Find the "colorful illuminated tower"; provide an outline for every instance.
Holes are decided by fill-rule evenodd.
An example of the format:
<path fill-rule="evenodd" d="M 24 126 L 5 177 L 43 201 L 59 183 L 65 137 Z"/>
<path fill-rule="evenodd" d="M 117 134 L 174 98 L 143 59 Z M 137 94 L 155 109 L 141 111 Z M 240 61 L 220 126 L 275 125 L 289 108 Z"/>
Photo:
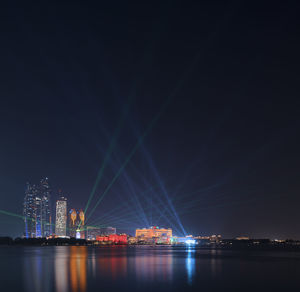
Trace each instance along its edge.
<path fill-rule="evenodd" d="M 69 212 L 69 228 L 68 233 L 70 237 L 74 237 L 75 238 L 76 236 L 77 222 L 78 224 L 77 219 L 77 213 L 75 209 L 71 209 Z"/>
<path fill-rule="evenodd" d="M 80 233 L 80 237 L 81 239 L 85 239 L 86 235 L 85 237 L 85 215 L 82 209 L 81 211 L 80 209 L 79 213 L 79 217 L 80 221 L 78 225 L 79 227 Z"/>

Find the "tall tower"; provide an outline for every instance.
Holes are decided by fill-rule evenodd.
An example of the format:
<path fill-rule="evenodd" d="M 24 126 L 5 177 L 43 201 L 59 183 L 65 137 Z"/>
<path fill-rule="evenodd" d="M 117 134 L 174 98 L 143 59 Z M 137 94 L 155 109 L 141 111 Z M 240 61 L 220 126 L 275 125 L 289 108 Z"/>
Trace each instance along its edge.
<path fill-rule="evenodd" d="M 42 201 L 41 197 L 37 194 L 34 199 L 35 205 L 35 226 L 36 230 L 35 237 L 42 237 L 43 235 L 43 224 L 42 207 Z M 38 190 L 37 191 L 38 193 Z"/>
<path fill-rule="evenodd" d="M 61 197 L 56 203 L 56 219 L 55 234 L 58 236 L 64 237 L 68 234 L 66 234 L 67 220 L 67 200 L 65 197 Z"/>
<path fill-rule="evenodd" d="M 24 233 L 24 237 L 29 238 L 35 238 L 36 236 L 36 206 L 37 189 L 35 185 L 31 185 L 27 182 L 25 190 L 25 195 L 23 209 L 23 213 L 25 226 Z"/>
<path fill-rule="evenodd" d="M 49 185 L 48 178 L 46 177 L 40 181 L 40 191 L 39 189 L 41 199 L 42 201 L 42 235 L 43 237 L 47 237 L 51 235 L 52 233 L 52 229 L 51 222 L 52 224 L 51 211 L 51 190 Z"/>

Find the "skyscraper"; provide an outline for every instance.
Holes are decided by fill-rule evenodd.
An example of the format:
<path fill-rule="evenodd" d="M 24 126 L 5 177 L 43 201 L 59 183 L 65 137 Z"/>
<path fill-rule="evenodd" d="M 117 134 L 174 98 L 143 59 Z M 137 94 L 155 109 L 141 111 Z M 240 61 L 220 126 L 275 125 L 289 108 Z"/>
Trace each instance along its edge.
<path fill-rule="evenodd" d="M 68 234 L 66 234 L 67 220 L 67 200 L 65 197 L 61 197 L 56 203 L 56 219 L 55 234 L 58 236 L 64 237 Z"/>
<path fill-rule="evenodd" d="M 23 212 L 25 225 L 24 236 L 28 238 L 41 237 L 46 237 L 52 234 L 51 227 L 51 210 L 50 189 L 48 181 L 48 177 L 40 181 L 40 185 L 31 185 L 27 183 L 25 191 L 25 195 L 23 208 Z"/>
<path fill-rule="evenodd" d="M 24 237 L 29 238 L 35 238 L 36 236 L 36 199 L 38 191 L 35 185 L 31 185 L 27 182 L 25 190 L 25 195 L 23 208 L 24 222 L 25 224 Z"/>
<path fill-rule="evenodd" d="M 38 193 L 34 198 L 35 206 L 35 224 L 36 232 L 35 237 L 42 237 L 43 235 L 43 220 L 42 216 L 43 210 L 42 211 L 43 206 L 42 205 L 42 200 Z"/>
<path fill-rule="evenodd" d="M 42 202 L 42 233 L 43 237 L 47 237 L 51 235 L 52 233 L 52 229 L 51 222 L 52 224 L 51 211 L 51 190 L 49 185 L 48 178 L 46 177 L 40 181 L 40 187 L 39 191 Z"/>

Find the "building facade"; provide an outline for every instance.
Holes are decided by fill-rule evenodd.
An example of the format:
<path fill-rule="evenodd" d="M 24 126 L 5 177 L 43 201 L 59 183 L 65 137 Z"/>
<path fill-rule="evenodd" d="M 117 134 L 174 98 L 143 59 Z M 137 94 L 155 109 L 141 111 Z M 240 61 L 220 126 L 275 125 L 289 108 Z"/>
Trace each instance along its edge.
<path fill-rule="evenodd" d="M 32 185 L 27 182 L 25 190 L 25 195 L 23 207 L 24 223 L 25 223 L 24 230 L 24 237 L 29 238 L 42 237 L 46 237 L 52 235 L 51 222 L 51 204 L 50 193 L 51 193 L 48 181 L 48 177 L 44 179 L 42 179 L 39 185 Z"/>
<path fill-rule="evenodd" d="M 89 240 L 96 240 L 97 237 L 101 235 L 101 231 L 100 228 L 95 227 L 91 226 L 87 226 L 86 229 L 86 233 L 88 241 Z"/>
<path fill-rule="evenodd" d="M 35 238 L 36 236 L 36 204 L 37 190 L 35 185 L 31 185 L 27 182 L 25 190 L 25 195 L 23 209 L 24 222 L 25 224 L 24 237 L 29 238 Z"/>
<path fill-rule="evenodd" d="M 156 226 L 149 227 L 151 228 L 136 229 L 136 237 L 145 238 L 143 239 L 159 238 L 163 237 L 170 238 L 172 237 L 172 229 L 170 228 L 166 229 L 164 228 L 160 228 Z"/>
<path fill-rule="evenodd" d="M 128 242 L 128 236 L 125 234 L 119 234 L 121 235 L 114 234 L 110 234 L 112 235 L 104 236 L 97 236 L 96 240 L 99 242 L 103 242 L 111 244 L 127 244 Z"/>
<path fill-rule="evenodd" d="M 51 190 L 49 185 L 48 178 L 46 177 L 40 181 L 40 185 L 39 194 L 40 194 L 42 207 L 41 206 L 42 220 L 42 236 L 45 237 L 52 235 L 52 227 L 51 206 Z"/>
<path fill-rule="evenodd" d="M 68 236 L 72 237 L 73 238 L 84 239 L 86 238 L 85 221 L 85 215 L 83 211 L 84 210 L 81 210 L 77 212 L 76 209 L 72 209 L 69 211 L 68 218 Z"/>
<path fill-rule="evenodd" d="M 100 235 L 104 236 L 113 235 L 111 234 L 116 234 L 116 228 L 112 227 L 102 227 L 104 228 L 100 228 Z"/>
<path fill-rule="evenodd" d="M 78 231 L 80 235 L 80 239 L 84 239 L 86 238 L 85 221 L 85 215 L 83 211 L 84 210 L 80 210 L 78 215 L 79 217 L 79 221 L 77 233 Z"/>
<path fill-rule="evenodd" d="M 56 203 L 56 217 L 55 232 L 56 236 L 61 237 L 66 237 L 67 235 L 67 200 L 65 197 L 61 197 Z"/>
<path fill-rule="evenodd" d="M 77 213 L 75 209 L 71 209 L 69 212 L 68 217 L 68 227 L 69 225 L 68 232 L 68 236 L 72 237 L 70 238 L 75 238 L 76 236 L 76 232 L 78 224 L 77 215 Z"/>

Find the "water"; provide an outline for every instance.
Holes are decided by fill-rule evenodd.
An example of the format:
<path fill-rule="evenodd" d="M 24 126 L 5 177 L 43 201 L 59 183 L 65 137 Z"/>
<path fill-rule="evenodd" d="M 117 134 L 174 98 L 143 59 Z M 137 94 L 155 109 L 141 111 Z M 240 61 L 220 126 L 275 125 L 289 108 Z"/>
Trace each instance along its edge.
<path fill-rule="evenodd" d="M 300 289 L 300 253 L 282 252 L 206 250 L 197 249 L 162 247 L 96 247 L 59 246 L 55 247 L 0 247 L 0 282 L 1 291 L 23 291 L 34 292 L 38 291 L 51 292 L 130 291 L 258 291 L 287 291 L 292 288 L 296 291 Z"/>

